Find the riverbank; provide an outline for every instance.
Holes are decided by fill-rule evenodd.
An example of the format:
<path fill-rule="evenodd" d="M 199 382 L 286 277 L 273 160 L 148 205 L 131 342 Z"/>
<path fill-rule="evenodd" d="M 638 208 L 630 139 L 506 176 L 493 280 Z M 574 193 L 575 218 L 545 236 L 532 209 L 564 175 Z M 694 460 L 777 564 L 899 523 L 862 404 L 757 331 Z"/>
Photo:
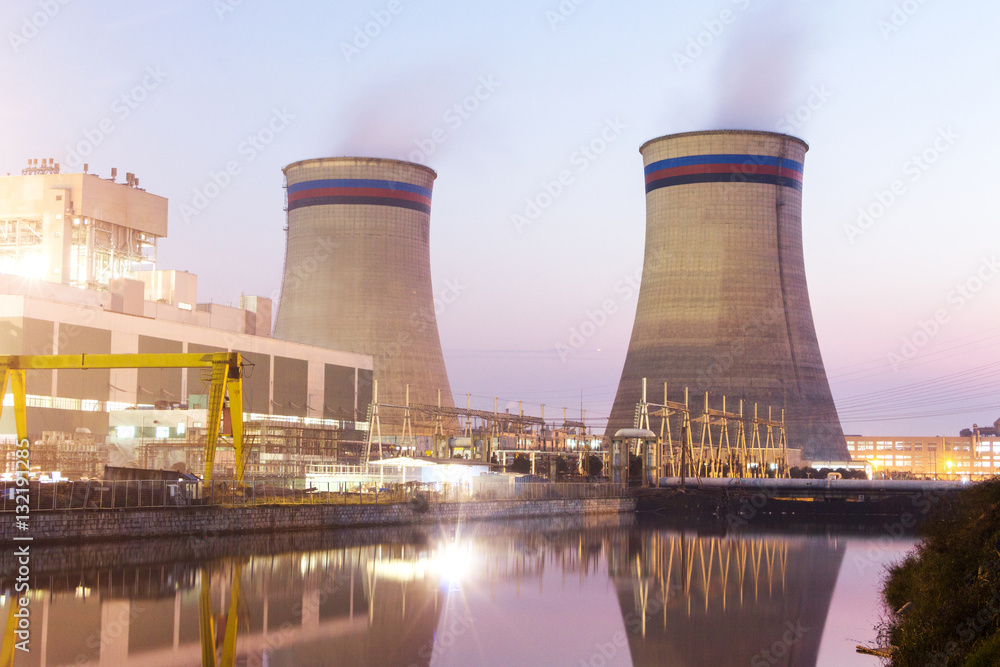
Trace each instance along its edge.
<path fill-rule="evenodd" d="M 694 516 L 713 519 L 728 528 L 737 528 L 752 522 L 756 524 L 781 523 L 792 517 L 801 520 L 812 520 L 824 523 L 859 524 L 875 522 L 898 524 L 904 529 L 911 530 L 925 520 L 934 506 L 958 490 L 952 485 L 942 484 L 902 485 L 887 489 L 861 485 L 845 480 L 833 485 L 817 484 L 816 488 L 788 489 L 766 483 L 776 480 L 749 480 L 762 483 L 754 486 L 746 480 L 689 480 L 686 488 L 673 487 L 650 489 L 633 489 L 637 512 L 681 516 Z M 777 480 L 785 482 L 799 480 Z"/>
<path fill-rule="evenodd" d="M 401 503 L 378 505 L 286 505 L 235 507 L 214 506 L 143 509 L 46 511 L 31 513 L 28 531 L 17 530 L 13 513 L 0 515 L 0 541 L 12 543 L 14 538 L 30 536 L 33 543 L 65 542 L 199 536 L 315 530 L 333 528 L 446 523 L 464 521 L 519 519 L 527 517 L 630 513 L 635 511 L 635 498 L 583 498 L 579 499 L 508 500 L 426 503 Z"/>
<path fill-rule="evenodd" d="M 919 532 L 922 541 L 913 554 L 889 570 L 882 593 L 888 608 L 895 611 L 881 628 L 880 644 L 893 647 L 891 666 L 958 665 L 983 666 L 1000 664 L 1000 512 L 1000 481 L 987 481 L 972 486 L 946 498 L 936 506 Z"/>

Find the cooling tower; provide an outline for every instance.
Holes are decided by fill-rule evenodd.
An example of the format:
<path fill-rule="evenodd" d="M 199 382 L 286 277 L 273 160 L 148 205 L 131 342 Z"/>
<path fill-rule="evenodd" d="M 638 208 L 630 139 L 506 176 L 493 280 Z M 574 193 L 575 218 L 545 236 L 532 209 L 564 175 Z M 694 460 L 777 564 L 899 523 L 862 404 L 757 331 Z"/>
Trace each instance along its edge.
<path fill-rule="evenodd" d="M 797 138 L 769 132 L 735 131 L 708 131 L 670 135 L 649 141 L 640 148 L 645 167 L 647 220 L 643 272 L 631 339 L 607 433 L 632 425 L 643 377 L 649 378 L 650 402 L 661 402 L 663 382 L 667 382 L 671 400 L 679 400 L 684 387 L 690 387 L 701 409 L 701 394 L 710 391 L 717 409 L 723 393 L 729 400 L 727 408 L 735 409 L 738 399 L 775 407 L 775 418 L 785 408 L 788 445 L 803 448 L 806 459 L 846 460 L 849 456 L 819 350 L 809 302 L 803 259 L 801 217 L 803 162 L 807 145 Z"/>
<path fill-rule="evenodd" d="M 389 159 L 339 157 L 305 160 L 285 166 L 288 219 L 286 259 L 280 303 L 275 326 L 275 337 L 324 347 L 373 355 L 379 404 L 404 405 L 406 384 L 410 385 L 410 403 L 437 404 L 439 389 L 444 406 L 454 407 L 440 343 L 430 273 L 429 234 L 431 195 L 436 172 L 421 165 Z M 402 424 L 402 411 L 381 410 L 382 427 Z M 362 416 L 367 405 L 359 405 Z"/>

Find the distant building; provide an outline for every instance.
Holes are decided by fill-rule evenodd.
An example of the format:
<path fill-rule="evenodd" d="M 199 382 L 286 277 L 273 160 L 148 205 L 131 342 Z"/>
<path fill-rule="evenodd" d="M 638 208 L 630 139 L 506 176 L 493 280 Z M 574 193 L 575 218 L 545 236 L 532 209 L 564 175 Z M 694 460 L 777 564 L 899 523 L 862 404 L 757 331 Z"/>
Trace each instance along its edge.
<path fill-rule="evenodd" d="M 876 477 L 884 473 L 904 473 L 923 478 L 955 479 L 960 478 L 979 479 L 1000 474 L 1000 437 L 909 436 L 901 437 L 882 436 L 866 437 L 848 435 L 846 439 L 848 449 L 854 461 L 864 461 L 871 464 L 873 473 Z"/>
<path fill-rule="evenodd" d="M 167 234 L 167 200 L 138 188 L 138 180 L 128 173 L 126 184 L 88 174 L 59 174 L 55 168 L 29 168 L 20 176 L 0 177 L 0 354 L 206 353 L 235 350 L 245 356 L 244 405 L 246 419 L 331 429 L 362 430 L 372 392 L 373 356 L 271 338 L 272 302 L 267 297 L 243 296 L 238 307 L 197 302 L 197 276 L 183 271 L 165 271 L 156 269 L 156 243 Z M 206 408 L 207 382 L 199 369 L 115 369 L 107 370 L 30 371 L 27 376 L 29 438 L 55 444 L 73 441 L 53 434 L 86 433 L 87 448 L 105 440 L 112 425 L 115 437 L 121 437 L 122 418 L 109 423 L 109 414 L 132 410 Z M 205 419 L 171 418 L 172 430 L 139 420 L 136 436 L 141 441 L 189 440 L 188 434 L 176 432 L 176 423 L 195 424 Z M 13 410 L 6 409 L 0 422 L 0 433 L 15 433 Z M 260 426 L 254 447 L 269 449 L 268 430 Z"/>
<path fill-rule="evenodd" d="M 966 436 L 971 436 L 977 434 L 980 436 L 991 437 L 1000 437 L 1000 419 L 998 419 L 994 422 L 992 427 L 980 427 L 974 423 L 972 429 L 962 429 L 959 435 Z"/>

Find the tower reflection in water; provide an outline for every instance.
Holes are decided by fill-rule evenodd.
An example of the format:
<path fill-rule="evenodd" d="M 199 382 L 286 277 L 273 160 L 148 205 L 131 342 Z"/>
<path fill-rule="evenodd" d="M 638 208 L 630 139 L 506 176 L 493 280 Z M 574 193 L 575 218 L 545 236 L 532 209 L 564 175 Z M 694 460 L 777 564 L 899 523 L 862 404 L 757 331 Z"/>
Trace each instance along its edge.
<path fill-rule="evenodd" d="M 814 665 L 826 616 L 843 555 L 843 544 L 827 536 L 748 533 L 701 536 L 695 531 L 636 524 L 629 518 L 478 523 L 459 527 L 368 534 L 365 539 L 397 541 L 316 549 L 305 538 L 299 552 L 269 553 L 261 544 L 246 555 L 192 563 L 183 562 L 88 569 L 36 575 L 33 603 L 34 649 L 16 665 L 197 665 L 227 657 L 227 644 L 237 665 L 472 665 L 476 664 L 663 665 L 748 665 L 756 657 L 771 665 Z M 238 554 L 240 541 L 233 538 L 227 549 Z"/>

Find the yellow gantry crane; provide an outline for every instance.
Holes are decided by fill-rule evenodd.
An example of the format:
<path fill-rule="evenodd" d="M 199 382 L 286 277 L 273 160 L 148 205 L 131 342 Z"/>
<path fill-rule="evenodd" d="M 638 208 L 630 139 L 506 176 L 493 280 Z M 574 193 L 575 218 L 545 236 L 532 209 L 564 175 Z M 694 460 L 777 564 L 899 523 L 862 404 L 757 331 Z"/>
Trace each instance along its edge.
<path fill-rule="evenodd" d="M 0 369 L 3 373 L 3 382 L 0 386 L 0 396 L 5 395 L 9 379 L 14 397 L 14 407 L 18 441 L 23 443 L 27 438 L 25 372 L 32 370 L 70 370 L 140 368 L 200 368 L 211 369 L 205 453 L 204 481 L 211 481 L 223 407 L 228 390 L 236 465 L 236 481 L 242 482 L 245 464 L 243 448 L 243 422 L 242 357 L 236 351 L 204 354 L 176 353 L 152 354 L 88 354 L 66 355 L 0 355 Z"/>

